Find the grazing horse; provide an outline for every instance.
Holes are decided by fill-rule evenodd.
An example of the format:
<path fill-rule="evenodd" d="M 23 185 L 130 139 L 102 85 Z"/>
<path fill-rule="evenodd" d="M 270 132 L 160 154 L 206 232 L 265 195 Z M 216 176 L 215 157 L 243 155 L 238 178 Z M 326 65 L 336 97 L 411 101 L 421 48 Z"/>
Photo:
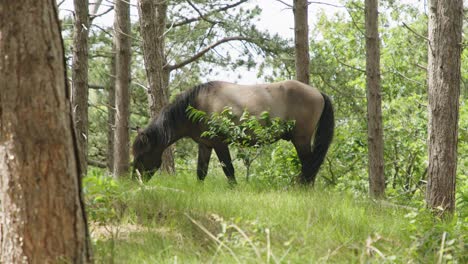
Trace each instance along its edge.
<path fill-rule="evenodd" d="M 304 184 L 314 183 L 316 175 L 324 159 L 333 137 L 334 125 L 334 113 L 329 97 L 312 87 L 297 81 L 289 80 L 269 84 L 243 85 L 218 81 L 210 82 L 199 85 L 179 95 L 174 102 L 164 107 L 158 117 L 152 120 L 148 126 L 143 131 L 139 131 L 133 145 L 134 167 L 141 173 L 150 173 L 151 177 L 160 166 L 162 154 L 165 149 L 178 140 L 185 137 L 191 138 L 198 143 L 198 154 L 197 175 L 199 180 L 204 180 L 207 174 L 210 157 L 213 149 L 214 149 L 222 165 L 224 172 L 230 183 L 236 182 L 228 144 L 221 138 L 209 138 L 200 136 L 207 128 L 205 123 L 191 120 L 187 117 L 186 108 L 191 106 L 208 114 L 222 111 L 227 107 L 231 108 L 234 115 L 239 118 L 246 109 L 252 116 L 258 116 L 263 112 L 268 111 L 272 119 L 277 117 L 283 120 L 294 120 L 295 124 L 292 130 L 280 138 L 292 141 L 302 165 L 299 181 Z M 314 141 L 311 147 L 311 141 L 314 136 Z"/>

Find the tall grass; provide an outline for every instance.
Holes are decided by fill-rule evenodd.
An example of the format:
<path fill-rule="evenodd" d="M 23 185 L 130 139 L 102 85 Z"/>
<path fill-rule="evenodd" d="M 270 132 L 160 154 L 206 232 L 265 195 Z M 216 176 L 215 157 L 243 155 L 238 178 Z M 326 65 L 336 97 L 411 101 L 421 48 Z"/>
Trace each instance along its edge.
<path fill-rule="evenodd" d="M 468 256 L 463 255 L 466 248 L 466 226 L 434 220 L 422 212 L 374 202 L 364 198 L 328 190 L 293 187 L 286 190 L 269 190 L 254 181 L 248 183 L 242 182 L 232 188 L 221 175 L 212 175 L 203 183 L 197 182 L 194 176 L 188 173 L 175 176 L 159 176 L 144 185 L 131 182 L 121 182 L 117 184 L 111 181 L 97 184 L 95 179 L 101 179 L 99 175 L 91 176 L 86 185 L 88 206 L 93 222 L 92 234 L 95 244 L 95 258 L 98 263 L 361 263 L 438 263 L 443 263 L 454 260 L 459 262 L 468 260 Z M 99 185 L 107 185 L 112 182 L 113 187 L 103 192 Z M 111 198 L 103 201 L 103 197 Z"/>

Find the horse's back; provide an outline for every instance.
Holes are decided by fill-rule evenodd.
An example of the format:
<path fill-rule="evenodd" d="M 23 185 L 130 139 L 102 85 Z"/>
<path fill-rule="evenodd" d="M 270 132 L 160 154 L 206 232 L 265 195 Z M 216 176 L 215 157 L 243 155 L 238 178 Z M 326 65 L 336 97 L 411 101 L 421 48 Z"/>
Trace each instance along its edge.
<path fill-rule="evenodd" d="M 204 91 L 197 96 L 197 107 L 201 110 L 210 113 L 223 111 L 227 107 L 231 108 L 235 115 L 239 116 L 246 110 L 253 115 L 259 115 L 265 111 L 269 112 L 272 117 L 277 117 L 287 120 L 295 120 L 297 125 L 306 130 L 313 131 L 320 117 L 324 104 L 324 100 L 322 95 L 317 89 L 297 81 L 291 80 L 267 84 L 243 85 L 218 81 L 212 83 L 212 88 Z"/>

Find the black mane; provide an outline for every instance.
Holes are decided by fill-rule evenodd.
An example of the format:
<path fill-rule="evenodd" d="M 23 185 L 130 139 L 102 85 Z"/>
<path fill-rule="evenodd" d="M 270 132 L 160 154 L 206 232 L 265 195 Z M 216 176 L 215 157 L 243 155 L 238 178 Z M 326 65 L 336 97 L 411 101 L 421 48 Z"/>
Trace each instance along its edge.
<path fill-rule="evenodd" d="M 192 106 L 197 107 L 195 102 L 197 97 L 200 92 L 214 87 L 215 82 L 208 82 L 196 86 L 190 89 L 179 94 L 173 102 L 163 108 L 160 113 L 156 118 L 152 120 L 149 126 L 145 129 L 145 133 L 149 135 L 153 135 L 157 138 L 159 143 L 169 143 L 172 138 L 172 132 L 177 128 L 179 123 L 187 120 L 186 110 L 188 106 Z M 151 139 L 155 137 L 150 136 Z"/>

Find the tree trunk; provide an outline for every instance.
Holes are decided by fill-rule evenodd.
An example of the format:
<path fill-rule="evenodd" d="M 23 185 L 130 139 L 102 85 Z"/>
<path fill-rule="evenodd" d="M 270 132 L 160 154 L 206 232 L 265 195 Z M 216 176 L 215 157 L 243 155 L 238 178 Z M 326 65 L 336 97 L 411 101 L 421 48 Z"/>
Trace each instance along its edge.
<path fill-rule="evenodd" d="M 429 120 L 428 132 L 429 136 L 428 147 L 429 157 L 428 180 L 426 198 L 427 206 L 434 209 L 443 208 L 442 212 L 453 212 L 455 205 L 455 183 L 457 167 L 457 144 L 459 108 L 461 53 L 463 6 L 463 0 L 429 0 L 429 21 L 428 30 L 429 36 L 428 59 L 428 78 Z"/>
<path fill-rule="evenodd" d="M 152 118 L 156 118 L 162 109 L 168 102 L 168 90 L 169 76 L 170 72 L 165 67 L 166 63 L 165 52 L 165 39 L 164 34 L 166 27 L 167 1 L 163 0 L 139 0 L 138 7 L 140 18 L 140 26 L 143 43 L 143 47 L 144 61 L 147 75 L 148 85 L 148 96 L 150 112 Z M 162 170 L 171 173 L 175 172 L 173 153 L 172 148 L 168 148 L 163 154 Z"/>
<path fill-rule="evenodd" d="M 309 52 L 308 29 L 308 5 L 307 0 L 294 0 L 293 5 L 294 18 L 295 28 L 295 55 L 296 77 L 297 80 L 306 84 L 309 84 L 309 59 L 310 61 Z"/>
<path fill-rule="evenodd" d="M 115 37 L 113 40 L 112 53 L 110 63 L 110 75 L 108 91 L 108 103 L 107 107 L 108 111 L 107 138 L 108 143 L 107 146 L 107 167 L 110 173 L 113 173 L 114 158 L 114 154 L 115 120 L 115 94 L 116 72 L 116 58 Z"/>
<path fill-rule="evenodd" d="M 79 145 L 80 165 L 82 176 L 86 175 L 87 169 L 87 149 L 88 127 L 88 30 L 89 26 L 88 5 L 88 0 L 74 0 L 75 19 L 74 23 L 73 46 L 72 77 L 72 107 L 74 114 L 75 128 L 77 133 L 78 145 Z"/>
<path fill-rule="evenodd" d="M 4 0 L 0 2 L 0 84 L 0 263 L 91 263 L 87 226 L 82 196 L 77 138 L 74 132 L 69 90 L 67 85 L 63 46 L 55 1 L 37 0 L 26 0 L 22 1 Z"/>
<path fill-rule="evenodd" d="M 384 160 L 384 149 L 382 122 L 381 97 L 381 89 L 380 84 L 381 80 L 380 69 L 380 43 L 378 29 L 378 0 L 366 0 L 365 5 L 366 46 L 366 71 L 367 93 L 367 108 L 368 130 L 368 146 L 369 168 L 369 190 L 371 197 L 378 198 L 384 197 L 385 193 Z"/>
<path fill-rule="evenodd" d="M 115 122 L 114 167 L 114 177 L 118 178 L 128 173 L 129 169 L 129 126 L 130 84 L 131 78 L 130 74 L 131 58 L 131 41 L 130 37 L 131 33 L 130 14 L 129 1 L 115 1 L 115 12 L 114 33 L 116 37 L 116 76 L 115 93 L 116 115 Z"/>

